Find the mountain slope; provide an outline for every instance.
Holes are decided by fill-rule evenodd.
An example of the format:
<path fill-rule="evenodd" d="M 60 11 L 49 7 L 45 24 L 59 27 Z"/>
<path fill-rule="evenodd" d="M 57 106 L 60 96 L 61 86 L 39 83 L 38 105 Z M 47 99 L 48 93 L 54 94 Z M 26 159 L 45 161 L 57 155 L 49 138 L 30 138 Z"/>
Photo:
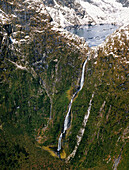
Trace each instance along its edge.
<path fill-rule="evenodd" d="M 129 88 L 128 90 L 129 80 L 128 75 L 129 67 L 128 63 L 129 59 L 129 53 L 128 49 L 129 39 L 128 32 L 129 34 L 129 26 L 123 27 L 113 35 L 109 36 L 104 44 L 99 47 L 98 48 L 97 54 L 92 53 L 92 60 L 90 60 L 87 69 L 86 77 L 84 87 L 82 91 L 74 103 L 72 108 L 73 118 L 71 129 L 69 133 L 67 141 L 69 146 L 66 150 L 71 154 L 77 144 L 78 137 L 80 137 L 81 141 L 73 160 L 72 157 L 74 157 L 69 155 L 68 160 L 70 159 L 75 166 L 76 164 L 75 169 L 80 167 L 86 169 L 92 168 L 96 169 L 103 168 L 109 169 L 113 168 L 124 169 L 129 169 L 127 160 L 129 155 L 128 150 L 129 143 L 128 136 L 129 132 L 128 128 L 129 116 L 129 107 L 128 103 L 129 95 Z M 85 115 L 89 114 L 88 113 L 89 106 L 91 106 L 90 110 L 90 114 L 85 130 L 84 134 L 82 133 L 83 127 L 84 127 L 82 123 Z M 94 94 L 94 97 L 91 96 Z M 92 100 L 90 104 L 91 98 Z"/>
<path fill-rule="evenodd" d="M 62 167 L 66 168 L 70 166 L 65 164 L 56 158 L 52 159 L 51 155 L 47 156 L 46 151 L 40 149 L 36 141 L 42 129 L 46 128 L 50 118 L 52 127 L 52 122 L 56 122 L 56 118 L 52 111 L 55 100 L 59 101 L 63 92 L 67 90 L 72 83 L 74 87 L 80 71 L 80 65 L 84 56 L 76 46 L 68 45 L 68 44 L 76 42 L 76 40 L 69 40 L 60 35 L 59 33 L 52 30 L 51 21 L 52 20 L 41 1 L 35 1 L 37 2 L 31 1 L 14 1 L 0 1 L 1 9 L 0 42 L 0 59 L 1 63 L 0 68 L 1 73 L 0 76 L 0 98 L 1 102 L 0 107 L 0 124 L 1 144 L 0 148 L 1 160 L 0 165 L 1 169 L 7 168 L 10 169 L 28 169 L 36 167 L 40 169 L 44 167 L 56 169 L 57 167 L 62 168 Z M 55 134 L 53 134 L 53 140 L 55 140 Z M 72 66 L 76 64 L 76 68 Z M 59 111 L 55 113 L 59 115 Z M 80 43 L 77 41 L 76 45 Z M 65 76 L 69 74 L 69 77 Z M 72 80 L 71 84 L 70 78 Z"/>
<path fill-rule="evenodd" d="M 129 155 L 129 142 L 128 138 L 129 132 L 129 79 L 128 81 L 129 73 L 129 25 L 120 27 L 116 32 L 108 37 L 103 44 L 95 48 L 90 49 L 87 45 L 83 38 L 73 35 L 59 26 L 57 23 L 53 22 L 54 18 L 51 13 L 53 11 L 60 12 L 58 18 L 62 26 L 69 24 L 77 24 L 80 18 L 74 23 L 69 15 L 75 16 L 75 20 L 84 14 L 84 19 L 87 14 L 87 24 L 90 21 L 95 23 L 97 19 L 91 17 L 81 5 L 82 1 L 78 1 L 74 7 L 74 1 L 45 1 L 44 3 L 40 0 L 35 1 L 31 0 L 6 1 L 2 0 L 0 3 L 0 94 L 0 154 L 1 157 L 0 164 L 0 169 L 96 169 L 129 169 L 128 161 Z M 63 129 L 64 121 L 71 98 L 75 92 L 79 89 L 80 80 L 82 72 L 82 67 L 84 62 L 87 58 L 89 56 L 85 71 L 85 79 L 83 88 L 74 99 L 71 111 L 71 121 L 69 129 L 62 138 L 62 148 L 60 155 L 63 160 L 58 159 L 57 147 L 59 137 Z M 100 4 L 94 4 L 93 1 L 83 2 L 102 10 L 102 3 L 107 2 L 102 0 Z M 66 11 L 68 20 L 63 16 Z M 127 10 L 127 8 L 123 8 L 120 4 L 122 10 Z M 113 2 L 108 5 L 113 6 Z M 75 154 L 71 154 L 76 149 Z M 119 8 L 115 7 L 116 11 Z"/>
<path fill-rule="evenodd" d="M 106 1 L 108 0 L 102 1 L 102 0 L 95 2 L 97 1 L 91 0 L 92 1 L 77 0 L 67 1 L 63 0 L 63 1 L 58 0 L 54 0 L 52 1 L 46 1 L 44 2 L 46 6 L 47 10 L 53 19 L 53 20 L 59 24 L 64 27 L 72 25 L 76 25 L 95 24 L 106 24 L 104 23 L 116 24 L 121 25 L 121 24 L 129 22 L 128 17 L 129 13 L 128 4 L 127 6 L 128 2 L 129 1 L 125 2 L 127 7 L 123 7 L 121 3 L 125 3 L 123 2 L 119 3 L 115 0 L 111 1 Z"/>

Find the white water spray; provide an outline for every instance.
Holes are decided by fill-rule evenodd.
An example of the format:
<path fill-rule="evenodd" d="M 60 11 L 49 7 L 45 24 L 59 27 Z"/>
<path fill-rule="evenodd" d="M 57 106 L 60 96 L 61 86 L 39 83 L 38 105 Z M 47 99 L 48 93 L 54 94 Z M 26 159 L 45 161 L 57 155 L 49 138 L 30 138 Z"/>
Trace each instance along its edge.
<path fill-rule="evenodd" d="M 59 138 L 58 141 L 58 147 L 57 151 L 59 152 L 61 149 L 61 143 L 63 135 L 63 133 L 64 135 L 66 131 L 69 127 L 69 121 L 70 113 L 73 101 L 73 100 L 79 91 L 81 91 L 83 87 L 84 83 L 84 77 L 85 67 L 87 63 L 88 59 L 88 56 L 83 65 L 81 79 L 79 88 L 73 95 L 70 102 L 67 114 L 65 118 L 64 124 L 64 128 L 62 133 L 61 133 Z"/>

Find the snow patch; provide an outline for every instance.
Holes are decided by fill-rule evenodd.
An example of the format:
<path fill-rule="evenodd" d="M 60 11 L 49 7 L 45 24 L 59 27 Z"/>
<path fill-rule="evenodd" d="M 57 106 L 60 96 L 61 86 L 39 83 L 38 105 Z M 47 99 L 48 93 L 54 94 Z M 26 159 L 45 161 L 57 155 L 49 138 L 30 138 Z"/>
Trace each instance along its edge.
<path fill-rule="evenodd" d="M 72 9 L 68 7 L 59 5 L 56 1 L 57 0 L 54 0 L 55 5 L 52 7 L 46 7 L 49 13 L 55 22 L 62 24 L 61 26 L 63 27 L 73 25 L 84 25 L 89 23 L 94 24 L 111 24 L 113 23 L 118 25 L 122 25 L 126 23 L 129 23 L 129 8 L 125 7 L 123 7 L 121 3 L 116 2 L 116 0 L 109 0 L 111 1 L 105 0 L 92 0 L 90 3 L 83 0 L 75 0 L 74 4 Z M 77 7 L 78 9 L 78 10 L 76 9 Z M 59 14 L 63 13 L 62 14 L 62 15 Z M 62 23 L 63 21 L 63 25 Z"/>

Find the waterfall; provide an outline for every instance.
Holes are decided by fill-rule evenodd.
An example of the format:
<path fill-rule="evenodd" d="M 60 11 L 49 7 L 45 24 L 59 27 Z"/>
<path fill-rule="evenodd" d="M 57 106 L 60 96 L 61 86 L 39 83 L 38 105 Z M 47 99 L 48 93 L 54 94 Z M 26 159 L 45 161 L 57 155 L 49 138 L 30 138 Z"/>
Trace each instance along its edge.
<path fill-rule="evenodd" d="M 85 67 L 87 63 L 88 59 L 88 56 L 84 63 L 82 68 L 82 72 L 80 84 L 79 88 L 73 95 L 70 102 L 67 114 L 66 115 L 64 122 L 64 127 L 63 131 L 60 135 L 59 139 L 58 140 L 58 147 L 57 151 L 59 152 L 61 149 L 61 143 L 63 135 L 63 133 L 64 135 L 66 131 L 69 127 L 69 121 L 70 113 L 73 101 L 73 100 L 79 91 L 81 91 L 83 87 L 84 83 L 84 77 Z"/>
<path fill-rule="evenodd" d="M 90 114 L 92 103 L 92 101 L 94 97 L 94 91 L 91 98 L 91 99 L 89 103 L 89 106 L 87 112 L 84 117 L 82 124 L 82 127 L 81 127 L 77 136 L 77 144 L 76 144 L 74 149 L 72 153 L 67 157 L 66 161 L 68 162 L 70 159 L 70 158 L 74 158 L 75 155 L 79 146 L 85 131 L 85 128 Z"/>
<path fill-rule="evenodd" d="M 82 90 L 84 83 L 84 74 L 85 68 L 88 58 L 87 58 L 84 63 L 82 71 L 81 82 L 80 83 L 80 87 L 79 91 Z"/>

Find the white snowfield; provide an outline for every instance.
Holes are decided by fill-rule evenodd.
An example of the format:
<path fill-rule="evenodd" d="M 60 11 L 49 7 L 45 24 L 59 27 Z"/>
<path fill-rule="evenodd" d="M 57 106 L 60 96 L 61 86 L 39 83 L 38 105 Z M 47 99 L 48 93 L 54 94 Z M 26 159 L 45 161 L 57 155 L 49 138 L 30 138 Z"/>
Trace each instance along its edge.
<path fill-rule="evenodd" d="M 74 4 L 75 6 L 79 5 L 78 9 L 80 12 L 81 14 L 81 11 L 85 11 L 85 15 L 83 17 L 76 13 L 77 12 L 73 9 L 75 8 L 71 8 L 64 6 L 59 5 L 56 1 L 57 0 L 54 0 L 55 5 L 53 6 L 55 7 L 46 7 L 47 10 L 55 22 L 56 22 L 61 25 L 60 26 L 64 27 L 72 25 L 84 25 L 89 23 L 94 24 L 104 24 L 108 23 L 109 24 L 113 24 L 122 25 L 126 23 L 129 23 L 129 7 L 123 7 L 121 3 L 119 3 L 115 0 L 94 0 L 90 1 L 93 3 L 86 2 L 83 0 L 75 0 Z"/>

